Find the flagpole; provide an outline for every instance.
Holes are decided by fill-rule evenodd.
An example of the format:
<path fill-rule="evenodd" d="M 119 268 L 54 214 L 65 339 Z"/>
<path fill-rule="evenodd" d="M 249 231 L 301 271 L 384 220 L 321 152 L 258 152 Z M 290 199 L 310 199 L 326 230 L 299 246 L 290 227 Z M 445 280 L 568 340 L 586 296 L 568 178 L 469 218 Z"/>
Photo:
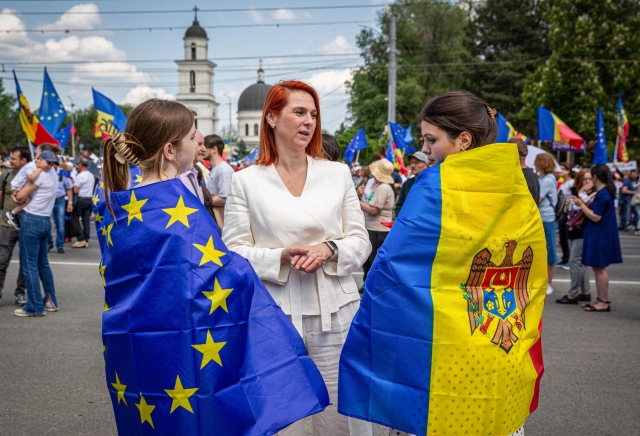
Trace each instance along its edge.
<path fill-rule="evenodd" d="M 32 145 L 31 141 L 27 138 L 29 147 L 29 149 L 31 156 L 33 162 L 35 159 L 32 147 Z"/>
<path fill-rule="evenodd" d="M 356 155 L 356 159 L 355 160 L 358 165 L 359 162 L 359 158 L 360 150 L 358 150 Z"/>

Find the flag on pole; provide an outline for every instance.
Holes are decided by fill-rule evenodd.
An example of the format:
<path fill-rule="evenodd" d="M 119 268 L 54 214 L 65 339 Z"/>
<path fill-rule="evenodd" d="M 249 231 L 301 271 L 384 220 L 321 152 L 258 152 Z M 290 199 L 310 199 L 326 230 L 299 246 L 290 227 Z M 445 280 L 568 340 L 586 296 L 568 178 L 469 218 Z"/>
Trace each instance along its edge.
<path fill-rule="evenodd" d="M 621 94 L 619 94 L 617 113 L 618 124 L 617 133 L 617 160 L 621 162 L 628 162 L 629 160 L 626 144 L 628 136 L 629 130 L 629 123 L 627 115 L 622 103 Z"/>
<path fill-rule="evenodd" d="M 497 118 L 497 122 L 498 132 L 496 140 L 496 143 L 506 143 L 512 137 L 516 136 L 517 132 L 510 122 L 500 113 L 498 111 Z"/>
<path fill-rule="evenodd" d="M 69 139 L 70 135 L 71 135 L 72 125 L 68 125 L 60 130 L 56 133 L 55 138 L 59 143 L 60 147 L 63 151 L 65 149 Z"/>
<path fill-rule="evenodd" d="M 542 141 L 563 142 L 569 144 L 570 151 L 579 152 L 584 151 L 584 139 L 570 128 L 565 123 L 549 110 L 541 106 L 538 106 L 538 139 Z"/>
<path fill-rule="evenodd" d="M 37 146 L 46 143 L 58 145 L 58 141 L 50 134 L 38 120 L 29 107 L 29 102 L 23 93 L 14 69 L 13 74 L 13 78 L 16 82 L 16 92 L 18 95 L 18 110 L 20 113 L 20 124 L 22 125 L 22 129 L 28 140 Z"/>
<path fill-rule="evenodd" d="M 97 120 L 100 132 L 103 132 L 111 136 L 124 131 L 127 118 L 117 104 L 99 92 L 92 88 L 94 103 L 94 107 L 97 112 Z"/>
<path fill-rule="evenodd" d="M 531 199 L 514 144 L 493 144 L 450 156 L 444 162 L 421 172 L 368 274 L 360 307 L 353 320 L 340 358 L 338 411 L 344 415 L 375 422 L 416 435 L 450 435 L 454 434 L 503 435 L 514 433 L 537 407 L 540 378 L 544 370 L 540 338 L 541 322 L 547 285 L 547 255 L 543 226 L 537 206 Z M 487 171 L 487 162 L 500 171 Z"/>
<path fill-rule="evenodd" d="M 407 134 L 407 130 L 400 125 L 395 123 L 389 122 L 389 129 L 391 133 L 391 137 L 393 140 L 396 149 L 405 149 L 407 145 L 405 138 Z"/>
<path fill-rule="evenodd" d="M 413 124 L 409 125 L 405 131 L 405 134 L 404 141 L 407 146 L 408 147 L 410 143 L 412 143 L 415 139 L 412 135 L 412 125 Z M 407 153 L 406 148 L 405 146 L 405 151 L 408 155 L 408 151 Z"/>
<path fill-rule="evenodd" d="M 44 73 L 43 92 L 39 110 L 39 119 L 40 121 L 47 131 L 54 135 L 57 133 L 64 121 L 66 116 L 66 110 L 59 95 L 56 90 L 49 76 L 46 67 Z"/>
<path fill-rule="evenodd" d="M 529 140 L 529 138 L 523 134 L 517 131 L 513 126 L 502 114 L 498 112 L 497 117 L 497 122 L 498 132 L 496 140 L 496 143 L 506 143 L 512 137 L 516 137 L 522 139 L 526 144 Z"/>
<path fill-rule="evenodd" d="M 598 106 L 597 110 L 596 131 L 596 137 L 594 155 L 593 161 L 594 165 L 602 164 L 606 164 L 608 159 L 607 151 L 607 147 L 605 133 L 603 117 L 601 109 Z"/>
<path fill-rule="evenodd" d="M 387 149 L 385 154 L 385 158 L 395 165 L 395 155 L 396 157 L 395 150 L 393 144 L 393 140 L 389 139 Z"/>
<path fill-rule="evenodd" d="M 344 157 L 348 164 L 352 164 L 351 163 L 359 150 L 366 149 L 368 146 L 365 134 L 364 127 L 361 127 L 351 140 L 349 144 L 346 148 L 344 153 Z"/>
<path fill-rule="evenodd" d="M 103 220 L 106 226 L 105 247 L 99 269 L 105 289 L 105 310 L 101 318 L 106 380 L 119 435 L 207 435 L 211 434 L 253 436 L 272 435 L 295 421 L 323 410 L 329 403 L 328 393 L 319 371 L 307 353 L 303 341 L 291 322 L 272 298 L 246 259 L 227 249 L 218 234 L 217 226 L 205 208 L 178 179 L 111 193 L 115 219 L 106 211 Z"/>
<path fill-rule="evenodd" d="M 255 161 L 257 157 L 259 149 L 259 147 L 257 147 L 252 151 L 247 155 L 247 156 L 242 159 L 242 162 L 245 162 L 252 165 Z"/>

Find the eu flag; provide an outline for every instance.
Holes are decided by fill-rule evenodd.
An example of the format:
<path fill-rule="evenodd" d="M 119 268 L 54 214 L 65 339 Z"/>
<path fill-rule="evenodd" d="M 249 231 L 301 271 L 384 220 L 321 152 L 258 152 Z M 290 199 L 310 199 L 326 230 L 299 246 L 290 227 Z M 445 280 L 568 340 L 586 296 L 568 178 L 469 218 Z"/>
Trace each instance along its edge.
<path fill-rule="evenodd" d="M 392 163 L 395 163 L 395 150 L 393 146 L 393 141 L 389 138 L 387 149 L 384 157 Z"/>
<path fill-rule="evenodd" d="M 543 370 L 540 336 L 541 319 L 547 286 L 546 244 L 540 215 L 527 187 L 515 144 L 494 144 L 449 156 L 440 164 L 420 172 L 401 211 L 369 271 L 360 308 L 352 323 L 340 359 L 338 411 L 345 415 L 379 423 L 417 435 L 502 435 L 514 433 L 538 405 L 538 389 Z M 496 171 L 486 171 L 488 161 Z"/>
<path fill-rule="evenodd" d="M 307 353 L 299 334 L 262 284 L 247 260 L 227 249 L 220 239 L 215 223 L 204 207 L 178 179 L 158 183 L 110 194 L 115 220 L 107 212 L 103 220 L 106 227 L 105 244 L 100 270 L 105 290 L 105 311 L 103 315 L 103 344 L 106 367 L 106 381 L 112 401 L 119 435 L 272 435 L 295 421 L 323 410 L 329 403 L 328 393 L 319 372 Z"/>
<path fill-rule="evenodd" d="M 47 131 L 54 135 L 58 132 L 66 117 L 66 110 L 60 96 L 56 90 L 49 76 L 46 67 L 44 73 L 43 92 L 38 116 L 41 124 L 44 126 Z"/>
<path fill-rule="evenodd" d="M 104 253 L 107 231 L 107 227 L 103 219 L 108 212 L 105 200 L 104 185 L 101 177 L 99 183 L 96 188 L 93 199 L 93 210 L 95 218 L 95 224 L 101 253 Z M 139 167 L 129 164 L 129 172 L 130 182 L 129 186 L 135 188 L 142 180 L 142 176 Z"/>
<path fill-rule="evenodd" d="M 601 109 L 598 106 L 597 110 L 596 131 L 596 140 L 593 161 L 594 165 L 603 164 L 607 164 L 607 148 L 603 117 Z"/>
<path fill-rule="evenodd" d="M 63 151 L 65 149 L 69 139 L 71 132 L 72 125 L 69 125 L 64 128 L 60 130 L 54 135 L 55 139 L 60 143 L 60 147 Z"/>
<path fill-rule="evenodd" d="M 361 127 L 358 131 L 354 136 L 345 150 L 344 155 L 345 160 L 350 164 L 353 160 L 356 155 L 357 151 L 364 149 L 368 147 L 365 134 L 364 127 Z"/>
<path fill-rule="evenodd" d="M 405 141 L 405 137 L 407 136 L 407 130 L 400 125 L 390 122 L 388 122 L 392 138 L 396 145 L 396 149 L 402 150 L 406 148 L 407 144 Z"/>

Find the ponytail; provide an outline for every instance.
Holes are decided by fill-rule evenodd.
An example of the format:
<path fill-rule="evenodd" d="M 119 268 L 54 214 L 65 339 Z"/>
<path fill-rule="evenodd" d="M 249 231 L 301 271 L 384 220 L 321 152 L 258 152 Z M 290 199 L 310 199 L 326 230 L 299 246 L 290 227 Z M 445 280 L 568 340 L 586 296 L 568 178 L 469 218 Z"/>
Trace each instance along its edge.
<path fill-rule="evenodd" d="M 135 141 L 126 139 L 126 133 L 118 133 L 118 134 L 106 140 L 104 145 L 103 162 L 103 179 L 105 194 L 105 201 L 110 212 L 115 220 L 115 215 L 110 203 L 110 193 L 128 189 L 130 184 L 130 179 L 129 164 L 140 166 L 140 160 L 134 150 L 143 147 Z"/>
<path fill-rule="evenodd" d="M 611 172 L 608 166 L 604 164 L 598 164 L 591 168 L 591 172 L 592 176 L 596 178 L 601 182 L 606 185 L 606 188 L 609 192 L 612 198 L 616 199 L 616 189 Z"/>

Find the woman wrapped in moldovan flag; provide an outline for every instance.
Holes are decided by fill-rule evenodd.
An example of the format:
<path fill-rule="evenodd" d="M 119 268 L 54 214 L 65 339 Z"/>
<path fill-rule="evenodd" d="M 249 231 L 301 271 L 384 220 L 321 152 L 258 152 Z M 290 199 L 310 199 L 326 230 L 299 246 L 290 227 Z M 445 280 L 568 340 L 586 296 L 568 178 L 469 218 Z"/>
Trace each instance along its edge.
<path fill-rule="evenodd" d="M 196 150 L 194 113 L 180 103 L 153 99 L 140 104 L 131 113 L 124 130 L 105 142 L 103 179 L 107 211 L 103 215 L 104 247 L 100 270 L 105 291 L 103 322 L 103 340 L 107 382 L 119 435 L 207 435 L 252 436 L 271 435 L 306 416 L 323 411 L 329 403 L 328 393 L 319 371 L 307 354 L 301 338 L 289 320 L 273 300 L 246 259 L 227 249 L 220 238 L 218 228 L 204 206 L 192 166 Z M 140 168 L 142 181 L 130 190 L 130 164 Z"/>
<path fill-rule="evenodd" d="M 420 173 L 367 278 L 361 306 L 354 319 L 341 356 L 338 409 L 342 414 L 380 423 L 416 435 L 521 435 L 526 417 L 536 409 L 543 367 L 540 338 L 542 314 L 547 283 L 545 238 L 540 214 L 529 192 L 520 166 L 516 145 L 494 143 L 497 131 L 494 109 L 472 94 L 455 90 L 432 99 L 420 113 L 424 143 L 423 150 L 429 157 L 431 167 Z"/>

